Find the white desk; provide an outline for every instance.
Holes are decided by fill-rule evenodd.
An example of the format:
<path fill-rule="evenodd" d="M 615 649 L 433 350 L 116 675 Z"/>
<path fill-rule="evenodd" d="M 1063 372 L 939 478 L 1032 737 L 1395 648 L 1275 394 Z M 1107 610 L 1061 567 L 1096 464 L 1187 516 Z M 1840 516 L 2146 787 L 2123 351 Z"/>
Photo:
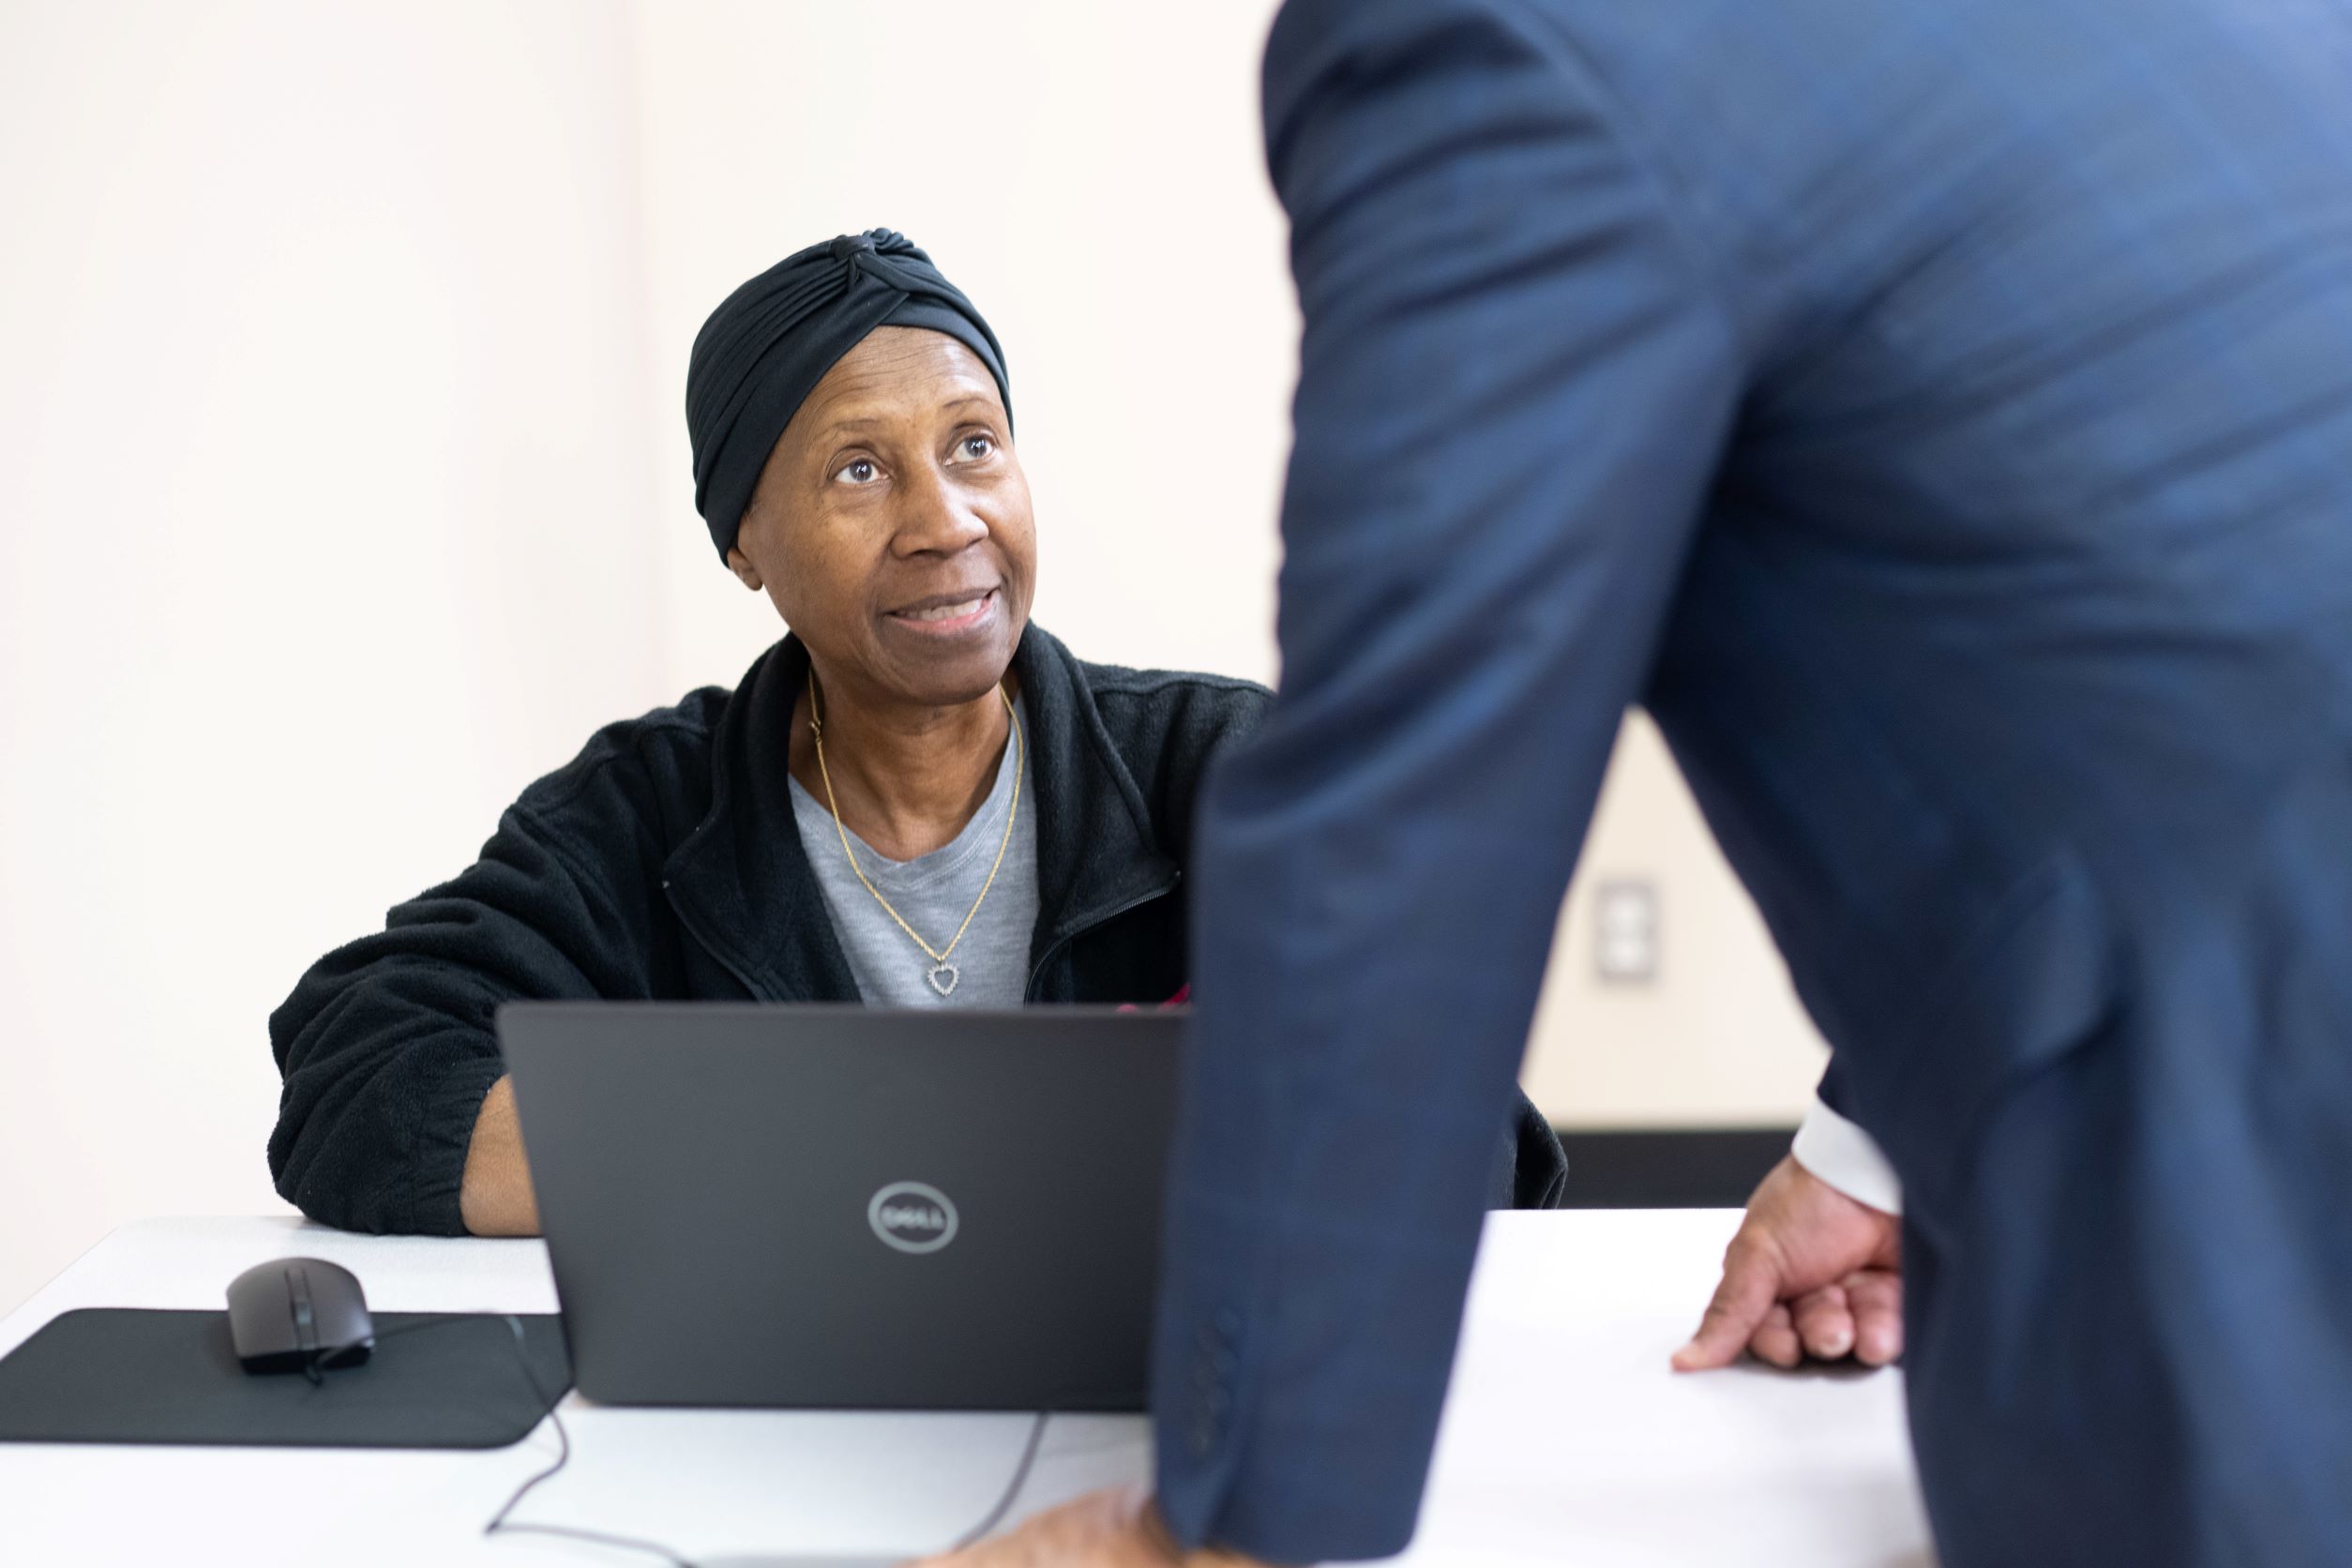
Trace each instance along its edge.
<path fill-rule="evenodd" d="M 1520 1565 L 1787 1564 L 1813 1568 L 1925 1568 L 1932 1561 L 1903 1430 L 1899 1373 L 1781 1375 L 1755 1367 L 1678 1378 L 1666 1365 L 1711 1289 L 1733 1212 L 1498 1214 L 1487 1228 L 1420 1536 L 1401 1562 L 1412 1568 L 1516 1568 Z M 484 1453 L 0 1445 L 0 1564 L 554 1564 L 618 1568 L 654 1560 L 597 1546 L 478 1533 L 483 1520 L 554 1452 L 550 1426 L 513 1449 Z M 983 1515 L 1008 1478 L 1028 1428 L 1028 1416 L 663 1411 L 591 1408 L 573 1396 L 562 1407 L 575 1449 L 570 1468 L 535 1492 L 517 1516 L 652 1538 L 691 1556 L 936 1550 Z M 251 1263 L 292 1253 L 324 1257 L 353 1268 L 378 1311 L 552 1310 L 553 1289 L 539 1243 L 353 1236 L 284 1219 L 166 1219 L 117 1230 L 0 1324 L 2 1354 L 62 1311 L 83 1306 L 219 1307 L 228 1280 Z M 1058 1417 L 1050 1424 L 1015 1515 L 1149 1472 L 1149 1440 L 1140 1417 Z"/>

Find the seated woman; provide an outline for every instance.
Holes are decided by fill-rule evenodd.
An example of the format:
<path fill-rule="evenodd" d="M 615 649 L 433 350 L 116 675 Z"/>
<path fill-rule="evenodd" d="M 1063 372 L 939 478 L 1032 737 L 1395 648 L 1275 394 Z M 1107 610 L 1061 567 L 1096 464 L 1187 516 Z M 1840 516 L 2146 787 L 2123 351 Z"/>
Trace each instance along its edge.
<path fill-rule="evenodd" d="M 698 504 L 725 563 L 748 589 L 765 592 L 791 629 L 730 692 L 715 688 L 598 732 L 573 761 L 523 792 L 471 868 L 389 912 L 385 927 L 320 959 L 270 1020 L 284 1092 L 268 1154 L 279 1190 L 311 1217 L 352 1229 L 453 1234 L 535 1232 L 536 1211 L 491 1022 L 497 1004 L 513 999 L 750 1000 L 965 1008 L 1046 1003 L 1166 1003 L 1185 995 L 1185 873 L 1194 800 L 1206 765 L 1259 719 L 1271 696 L 1243 680 L 1088 665 L 1028 620 L 1036 559 L 1030 494 L 1015 451 L 1003 354 L 980 314 L 904 237 L 880 229 L 802 250 L 730 295 L 698 335 L 687 378 Z M 1513 1119 L 1499 1106 L 1496 1204 L 1556 1202 L 1565 1166 L 1551 1130 L 1522 1099 Z"/>

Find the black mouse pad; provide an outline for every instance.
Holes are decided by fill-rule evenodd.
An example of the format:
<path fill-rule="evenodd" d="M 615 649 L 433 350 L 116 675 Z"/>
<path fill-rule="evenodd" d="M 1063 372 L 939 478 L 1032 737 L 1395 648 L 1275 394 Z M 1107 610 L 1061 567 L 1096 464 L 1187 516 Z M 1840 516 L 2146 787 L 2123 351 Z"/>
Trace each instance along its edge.
<path fill-rule="evenodd" d="M 0 1362 L 0 1441 L 321 1447 L 487 1449 L 510 1445 L 529 1434 L 570 1384 L 570 1370 L 558 1317 L 519 1314 L 524 1332 L 523 1357 L 504 1318 L 382 1312 L 372 1318 L 379 1342 L 367 1364 L 324 1373 L 316 1386 L 300 1374 L 249 1375 L 234 1358 L 225 1311 L 84 1309 L 63 1313 Z M 539 1393 L 525 1377 L 524 1355 Z"/>

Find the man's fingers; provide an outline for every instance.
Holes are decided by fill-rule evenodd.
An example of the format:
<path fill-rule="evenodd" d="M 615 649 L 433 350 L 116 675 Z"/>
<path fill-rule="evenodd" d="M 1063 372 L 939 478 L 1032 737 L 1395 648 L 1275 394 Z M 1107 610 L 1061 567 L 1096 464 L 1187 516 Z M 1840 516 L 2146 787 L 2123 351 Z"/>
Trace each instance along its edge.
<path fill-rule="evenodd" d="M 1762 1249 L 1747 1243 L 1744 1236 L 1736 1236 L 1726 1255 L 1724 1276 L 1691 1341 L 1673 1356 L 1675 1369 L 1685 1371 L 1724 1367 L 1735 1361 L 1774 1307 L 1778 1289 L 1778 1272 Z"/>
<path fill-rule="evenodd" d="M 1825 1362 L 1841 1359 L 1855 1348 L 1857 1326 L 1845 1289 L 1834 1284 L 1802 1296 L 1792 1306 L 1793 1326 L 1807 1353 Z"/>
<path fill-rule="evenodd" d="M 1749 1349 L 1760 1359 L 1771 1364 L 1786 1369 L 1796 1367 L 1803 1358 L 1802 1347 L 1789 1309 L 1786 1304 L 1776 1304 L 1770 1310 L 1749 1342 Z"/>
<path fill-rule="evenodd" d="M 1209 1550 L 1187 1556 L 1168 1536 L 1143 1487 L 1130 1486 L 1099 1490 L 1029 1518 L 1008 1532 L 950 1556 L 924 1560 L 910 1568 L 1177 1568 L 1185 1563 L 1223 1563 L 1234 1568 L 1265 1568 L 1252 1560 Z"/>
<path fill-rule="evenodd" d="M 1867 1365 L 1885 1365 L 1900 1358 L 1903 1343 L 1902 1281 L 1898 1273 L 1872 1269 L 1855 1272 L 1844 1282 L 1844 1289 L 1854 1319 L 1854 1355 Z"/>

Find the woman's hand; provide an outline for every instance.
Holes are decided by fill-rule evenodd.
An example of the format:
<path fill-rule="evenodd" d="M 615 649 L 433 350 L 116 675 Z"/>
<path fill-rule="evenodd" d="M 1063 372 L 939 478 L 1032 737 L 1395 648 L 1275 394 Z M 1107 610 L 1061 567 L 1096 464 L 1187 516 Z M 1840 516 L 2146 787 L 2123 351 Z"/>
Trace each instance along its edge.
<path fill-rule="evenodd" d="M 1723 1278 L 1692 1341 L 1672 1358 L 1675 1368 L 1685 1371 L 1721 1367 L 1736 1360 L 1744 1348 L 1776 1367 L 1795 1367 L 1807 1354 L 1828 1361 L 1851 1355 L 1867 1365 L 1883 1365 L 1900 1357 L 1903 1333 L 1898 1219 L 1857 1201 L 1807 1172 L 1793 1157 L 1785 1157 L 1752 1195 L 1742 1224 L 1726 1252 Z"/>

